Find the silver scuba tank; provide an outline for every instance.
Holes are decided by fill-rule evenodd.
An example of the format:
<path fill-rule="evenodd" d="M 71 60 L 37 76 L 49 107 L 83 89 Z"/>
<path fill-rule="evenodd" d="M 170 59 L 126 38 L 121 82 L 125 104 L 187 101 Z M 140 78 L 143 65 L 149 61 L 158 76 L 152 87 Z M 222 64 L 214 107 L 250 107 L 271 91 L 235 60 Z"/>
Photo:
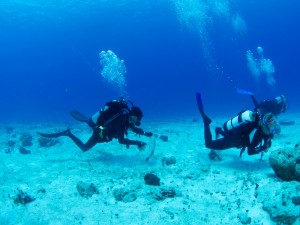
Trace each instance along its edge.
<path fill-rule="evenodd" d="M 283 95 L 281 95 L 275 98 L 277 104 L 285 103 L 286 101 L 286 97 Z"/>
<path fill-rule="evenodd" d="M 94 124 L 97 124 L 98 119 L 100 115 L 100 111 L 96 112 L 92 117 L 92 120 Z"/>
<path fill-rule="evenodd" d="M 224 123 L 223 128 L 225 132 L 233 129 L 234 128 L 246 123 L 255 121 L 255 113 L 249 110 L 247 110 L 240 113 L 235 117 L 231 119 Z"/>

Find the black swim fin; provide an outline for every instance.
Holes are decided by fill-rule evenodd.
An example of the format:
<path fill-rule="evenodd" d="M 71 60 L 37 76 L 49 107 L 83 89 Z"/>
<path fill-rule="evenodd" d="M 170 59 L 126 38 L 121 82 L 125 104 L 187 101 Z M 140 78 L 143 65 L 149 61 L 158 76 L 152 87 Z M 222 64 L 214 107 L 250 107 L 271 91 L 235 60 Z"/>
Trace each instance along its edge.
<path fill-rule="evenodd" d="M 79 121 L 85 122 L 87 123 L 89 122 L 89 118 L 80 113 L 81 112 L 75 111 L 71 111 L 70 113 L 73 118 Z"/>
<path fill-rule="evenodd" d="M 37 132 L 37 134 L 41 135 L 42 137 L 51 138 L 55 138 L 63 136 L 69 136 L 71 132 L 70 133 L 70 129 L 68 129 L 66 130 L 61 132 L 55 133 L 51 133 L 49 134 Z"/>
<path fill-rule="evenodd" d="M 203 102 L 202 104 L 201 94 L 197 92 L 196 95 L 196 99 L 199 111 L 200 112 L 204 122 L 204 124 L 208 125 L 212 122 L 210 118 L 204 113 Z"/>
<path fill-rule="evenodd" d="M 204 113 L 203 105 L 201 97 L 201 94 L 197 92 L 196 95 L 196 99 L 199 111 L 200 111 L 201 115 L 205 114 Z"/>

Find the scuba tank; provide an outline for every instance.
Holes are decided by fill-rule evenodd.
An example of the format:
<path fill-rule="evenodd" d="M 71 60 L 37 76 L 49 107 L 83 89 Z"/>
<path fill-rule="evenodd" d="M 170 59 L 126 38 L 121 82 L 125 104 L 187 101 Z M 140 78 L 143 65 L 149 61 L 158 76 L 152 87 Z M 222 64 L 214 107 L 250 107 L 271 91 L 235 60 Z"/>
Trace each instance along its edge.
<path fill-rule="evenodd" d="M 243 124 L 250 122 L 254 122 L 256 117 L 256 113 L 253 112 L 249 110 L 245 110 L 245 111 L 240 112 L 237 116 L 231 119 L 224 123 L 223 128 L 225 132 L 232 130 L 232 129 L 237 127 Z"/>

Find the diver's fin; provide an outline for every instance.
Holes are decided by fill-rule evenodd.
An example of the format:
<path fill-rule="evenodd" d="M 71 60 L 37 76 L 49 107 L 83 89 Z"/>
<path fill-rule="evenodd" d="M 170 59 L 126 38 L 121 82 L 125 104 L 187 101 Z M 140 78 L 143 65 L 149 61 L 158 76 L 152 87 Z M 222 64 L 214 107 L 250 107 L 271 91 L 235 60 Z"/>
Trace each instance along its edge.
<path fill-rule="evenodd" d="M 196 99 L 199 111 L 200 111 L 201 115 L 205 114 L 204 113 L 203 102 L 202 104 L 201 94 L 197 92 L 196 95 Z"/>
<path fill-rule="evenodd" d="M 69 136 L 71 132 L 70 133 L 70 129 L 68 129 L 66 130 L 61 132 L 55 133 L 51 133 L 49 134 L 37 132 L 37 134 L 41 135 L 42 137 L 51 138 L 55 138 L 63 136 Z"/>
<path fill-rule="evenodd" d="M 247 95 L 254 96 L 254 93 L 250 91 L 248 91 L 244 89 L 236 87 L 236 91 L 238 94 L 242 94 Z"/>
<path fill-rule="evenodd" d="M 75 111 L 71 111 L 70 113 L 73 118 L 79 121 L 86 122 L 88 123 L 89 122 L 89 118 L 80 113 L 81 112 Z"/>
<path fill-rule="evenodd" d="M 196 99 L 199 111 L 200 111 L 202 118 L 203 118 L 204 124 L 208 124 L 208 125 L 212 122 L 210 118 L 204 113 L 203 102 L 202 104 L 201 94 L 197 92 L 196 95 Z"/>

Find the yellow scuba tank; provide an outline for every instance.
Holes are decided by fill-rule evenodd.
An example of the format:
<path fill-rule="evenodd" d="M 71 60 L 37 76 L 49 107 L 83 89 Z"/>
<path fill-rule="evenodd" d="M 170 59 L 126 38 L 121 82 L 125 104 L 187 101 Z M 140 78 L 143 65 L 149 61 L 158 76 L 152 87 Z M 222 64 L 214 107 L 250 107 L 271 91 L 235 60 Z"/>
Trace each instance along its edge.
<path fill-rule="evenodd" d="M 233 129 L 241 125 L 246 123 L 255 121 L 256 113 L 253 112 L 249 110 L 246 110 L 240 113 L 235 117 L 231 119 L 224 123 L 223 128 L 225 132 Z"/>

